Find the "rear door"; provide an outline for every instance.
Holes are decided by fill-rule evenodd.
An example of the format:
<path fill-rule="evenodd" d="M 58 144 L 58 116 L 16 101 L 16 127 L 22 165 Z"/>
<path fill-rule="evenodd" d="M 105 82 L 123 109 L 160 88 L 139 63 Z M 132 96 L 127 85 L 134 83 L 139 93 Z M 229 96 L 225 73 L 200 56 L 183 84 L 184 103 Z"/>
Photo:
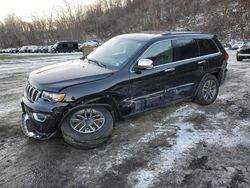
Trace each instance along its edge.
<path fill-rule="evenodd" d="M 214 73 L 212 72 L 217 72 L 219 71 L 218 68 L 221 68 L 223 62 L 223 58 L 222 54 L 219 50 L 215 43 L 212 39 L 198 39 L 196 40 L 199 46 L 201 62 L 204 62 L 202 63 L 206 65 L 205 66 L 209 68 L 209 72 Z"/>
<path fill-rule="evenodd" d="M 178 87 L 176 89 L 176 94 L 175 99 L 178 100 L 178 99 L 192 97 L 196 88 L 199 83 L 201 79 L 208 69 L 208 63 L 203 59 L 199 57 L 199 48 L 196 40 L 192 38 L 186 38 L 182 39 L 179 39 L 173 40 L 174 58 L 176 74 L 176 78 L 178 83 Z"/>

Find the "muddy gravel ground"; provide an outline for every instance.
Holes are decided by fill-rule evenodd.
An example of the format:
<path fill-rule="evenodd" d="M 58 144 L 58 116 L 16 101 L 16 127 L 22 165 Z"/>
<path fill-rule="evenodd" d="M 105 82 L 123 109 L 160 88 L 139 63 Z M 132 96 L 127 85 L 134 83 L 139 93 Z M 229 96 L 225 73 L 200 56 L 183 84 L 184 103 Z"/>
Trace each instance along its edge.
<path fill-rule="evenodd" d="M 205 106 L 200 106 L 194 103 L 181 103 L 148 112 L 127 120 L 117 122 L 113 135 L 112 140 L 103 147 L 91 150 L 81 150 L 75 149 L 64 142 L 60 134 L 48 141 L 35 141 L 24 136 L 20 128 L 21 116 L 20 99 L 24 89 L 29 72 L 43 66 L 67 60 L 79 58 L 82 54 L 32 55 L 23 54 L 12 55 L 0 54 L 0 182 L 0 187 L 105 187 L 109 188 L 136 187 L 197 187 L 250 187 L 250 61 L 236 62 L 235 57 L 235 52 L 229 50 L 230 58 L 228 76 L 225 83 L 220 89 L 218 98 L 213 105 Z"/>

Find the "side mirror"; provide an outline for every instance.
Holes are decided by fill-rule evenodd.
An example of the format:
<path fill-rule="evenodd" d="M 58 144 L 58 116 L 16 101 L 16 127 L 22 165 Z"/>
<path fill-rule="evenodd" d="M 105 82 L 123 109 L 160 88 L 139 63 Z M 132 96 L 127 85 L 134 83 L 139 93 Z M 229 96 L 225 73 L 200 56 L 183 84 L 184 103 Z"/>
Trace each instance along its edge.
<path fill-rule="evenodd" d="M 138 69 L 141 70 L 152 69 L 153 67 L 153 61 L 149 59 L 140 59 L 138 62 Z"/>

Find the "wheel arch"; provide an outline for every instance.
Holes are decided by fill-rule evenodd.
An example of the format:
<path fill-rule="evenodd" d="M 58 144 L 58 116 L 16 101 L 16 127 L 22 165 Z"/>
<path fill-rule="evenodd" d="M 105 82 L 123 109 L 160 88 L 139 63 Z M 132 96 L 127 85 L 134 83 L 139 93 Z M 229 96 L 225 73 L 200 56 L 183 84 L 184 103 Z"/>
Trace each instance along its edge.
<path fill-rule="evenodd" d="M 111 96 L 107 95 L 103 95 L 105 96 L 99 96 L 91 97 L 91 96 L 79 99 L 74 105 L 73 108 L 80 105 L 83 106 L 89 107 L 92 106 L 102 106 L 106 108 L 111 114 L 114 118 L 118 118 L 121 117 L 120 110 L 119 110 L 117 102 L 115 98 Z"/>

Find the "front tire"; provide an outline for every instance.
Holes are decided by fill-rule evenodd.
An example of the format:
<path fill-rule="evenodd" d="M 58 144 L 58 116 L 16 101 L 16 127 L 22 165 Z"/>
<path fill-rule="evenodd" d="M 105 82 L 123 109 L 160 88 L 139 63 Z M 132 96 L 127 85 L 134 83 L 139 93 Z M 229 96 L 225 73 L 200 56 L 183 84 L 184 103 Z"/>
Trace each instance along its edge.
<path fill-rule="evenodd" d="M 201 81 L 198 88 L 197 94 L 195 98 L 195 102 L 201 105 L 207 105 L 211 104 L 216 100 L 219 90 L 219 83 L 217 79 L 214 75 L 207 75 L 209 76 L 205 76 Z"/>
<path fill-rule="evenodd" d="M 79 106 L 71 110 L 65 119 L 61 127 L 62 133 L 65 141 L 71 145 L 76 146 L 74 147 L 86 149 L 94 148 L 101 145 L 106 142 L 110 138 L 113 128 L 113 118 L 110 112 L 106 108 L 102 107 L 95 107 L 97 106 L 87 107 Z"/>

